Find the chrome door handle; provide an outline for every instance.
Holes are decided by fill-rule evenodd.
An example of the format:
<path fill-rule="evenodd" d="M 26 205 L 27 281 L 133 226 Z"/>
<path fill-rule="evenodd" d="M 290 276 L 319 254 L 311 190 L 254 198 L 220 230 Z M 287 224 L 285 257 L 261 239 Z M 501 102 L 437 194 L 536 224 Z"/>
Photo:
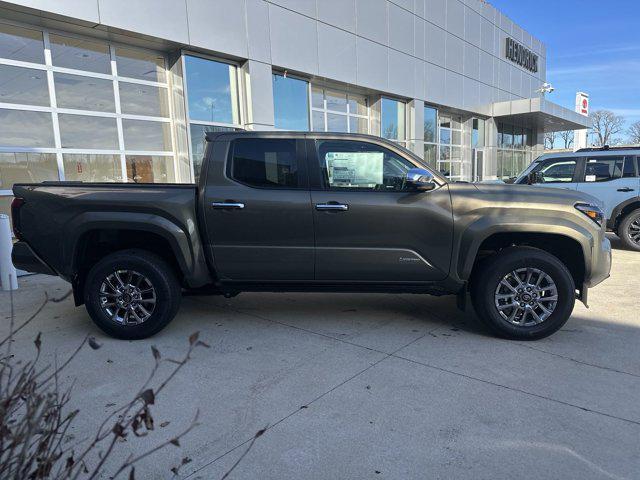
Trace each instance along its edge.
<path fill-rule="evenodd" d="M 348 209 L 349 208 L 347 204 L 331 203 L 326 203 L 324 204 L 316 204 L 315 208 L 317 209 L 315 210 L 328 211 L 347 211 Z"/>
<path fill-rule="evenodd" d="M 214 202 L 210 205 L 216 209 L 244 209 L 245 205 L 244 203 L 230 202 Z"/>
<path fill-rule="evenodd" d="M 628 187 L 624 187 L 624 188 L 617 189 L 618 192 L 630 192 L 635 190 L 633 189 Z"/>

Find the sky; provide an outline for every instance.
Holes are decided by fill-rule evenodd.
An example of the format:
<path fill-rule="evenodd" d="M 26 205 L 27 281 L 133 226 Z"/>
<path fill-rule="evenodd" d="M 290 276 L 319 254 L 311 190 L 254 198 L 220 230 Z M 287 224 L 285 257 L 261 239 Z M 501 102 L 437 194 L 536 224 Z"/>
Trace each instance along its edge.
<path fill-rule="evenodd" d="M 625 118 L 627 126 L 640 120 L 640 0 L 550 0 L 544 1 L 522 0 L 488 0 L 491 4 L 544 43 L 547 48 L 547 80 L 556 90 L 546 95 L 547 99 L 568 108 L 574 109 L 576 91 L 584 91 L 590 95 L 590 110 L 608 109 Z"/>

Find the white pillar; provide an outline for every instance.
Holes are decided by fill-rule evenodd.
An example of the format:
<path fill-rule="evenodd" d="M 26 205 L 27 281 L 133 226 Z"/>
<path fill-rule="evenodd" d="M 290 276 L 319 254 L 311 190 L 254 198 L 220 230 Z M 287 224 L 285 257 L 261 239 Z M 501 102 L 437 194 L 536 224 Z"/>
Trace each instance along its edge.
<path fill-rule="evenodd" d="M 17 273 L 15 268 L 12 263 L 11 254 L 13 244 L 10 225 L 9 216 L 5 214 L 0 214 L 0 281 L 3 291 L 15 290 L 18 288 L 17 277 Z"/>
<path fill-rule="evenodd" d="M 242 66 L 243 79 L 246 93 L 245 102 L 245 127 L 249 130 L 274 130 L 274 104 L 272 70 L 272 66 L 268 64 L 253 60 L 249 60 Z"/>
<path fill-rule="evenodd" d="M 408 122 L 407 140 L 408 140 L 407 148 L 413 151 L 417 155 L 422 158 L 424 158 L 424 101 L 415 99 L 407 104 L 408 110 L 407 114 Z"/>

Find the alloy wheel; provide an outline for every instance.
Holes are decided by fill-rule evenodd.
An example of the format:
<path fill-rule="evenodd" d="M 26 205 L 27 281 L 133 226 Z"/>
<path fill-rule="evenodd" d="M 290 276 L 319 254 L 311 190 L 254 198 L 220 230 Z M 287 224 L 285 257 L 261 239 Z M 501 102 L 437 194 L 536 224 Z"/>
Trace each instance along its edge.
<path fill-rule="evenodd" d="M 526 267 L 514 270 L 505 275 L 499 283 L 495 291 L 494 298 L 495 307 L 502 318 L 512 324 L 520 327 L 537 325 L 547 320 L 556 308 L 558 297 L 557 287 L 550 275 L 537 268 Z"/>
<path fill-rule="evenodd" d="M 154 310 L 156 302 L 156 294 L 154 286 L 149 279 L 140 273 L 132 270 L 116 270 L 105 278 L 100 287 L 99 294 L 99 300 L 100 306 L 106 315 L 113 321 L 121 325 L 132 326 L 141 324 L 150 318 Z"/>
<path fill-rule="evenodd" d="M 626 234 L 631 241 L 632 242 L 637 245 L 640 245 L 640 216 L 638 216 L 630 222 L 628 226 Z"/>

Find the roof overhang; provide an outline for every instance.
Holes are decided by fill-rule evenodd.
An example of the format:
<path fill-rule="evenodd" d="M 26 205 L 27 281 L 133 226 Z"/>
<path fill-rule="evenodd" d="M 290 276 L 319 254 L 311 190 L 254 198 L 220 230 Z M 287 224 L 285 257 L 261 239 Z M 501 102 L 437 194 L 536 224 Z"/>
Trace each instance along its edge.
<path fill-rule="evenodd" d="M 492 104 L 492 116 L 502 121 L 522 126 L 533 127 L 545 132 L 587 129 L 591 127 L 591 122 L 589 117 L 585 116 L 540 97 L 533 98 L 498 102 Z"/>

